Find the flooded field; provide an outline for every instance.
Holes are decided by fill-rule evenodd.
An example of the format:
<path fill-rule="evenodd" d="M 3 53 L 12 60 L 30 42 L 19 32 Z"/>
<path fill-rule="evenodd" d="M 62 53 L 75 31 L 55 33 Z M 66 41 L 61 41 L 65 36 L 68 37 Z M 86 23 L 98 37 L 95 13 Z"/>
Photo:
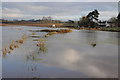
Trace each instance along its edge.
<path fill-rule="evenodd" d="M 20 41 L 22 44 L 18 43 L 18 48 L 16 48 L 8 53 L 3 54 L 2 63 L 2 77 L 5 78 L 117 78 L 118 76 L 118 33 L 116 32 L 97 31 L 79 30 L 74 30 L 71 33 L 59 34 L 52 35 L 48 37 L 43 37 L 48 33 L 44 32 L 35 32 L 33 33 L 28 30 L 32 30 L 51 29 L 53 28 L 40 27 L 20 26 L 15 27 L 9 26 L 5 26 L 7 27 L 2 27 L 2 47 L 4 48 L 8 48 L 11 44 L 12 43 L 16 44 L 16 40 L 20 40 L 24 36 L 26 36 L 24 43 Z M 38 40 L 42 41 L 42 43 L 39 47 Z"/>

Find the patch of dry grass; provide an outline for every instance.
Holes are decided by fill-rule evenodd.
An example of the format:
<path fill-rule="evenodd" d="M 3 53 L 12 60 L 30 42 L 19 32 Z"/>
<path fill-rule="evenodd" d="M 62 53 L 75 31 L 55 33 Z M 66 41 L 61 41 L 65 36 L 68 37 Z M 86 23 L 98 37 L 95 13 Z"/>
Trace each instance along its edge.
<path fill-rule="evenodd" d="M 41 30 L 41 32 L 50 32 L 43 37 L 50 37 L 48 36 L 56 34 L 61 33 L 68 33 L 73 31 L 70 29 L 64 29 L 56 30 L 44 29 L 45 30 Z"/>

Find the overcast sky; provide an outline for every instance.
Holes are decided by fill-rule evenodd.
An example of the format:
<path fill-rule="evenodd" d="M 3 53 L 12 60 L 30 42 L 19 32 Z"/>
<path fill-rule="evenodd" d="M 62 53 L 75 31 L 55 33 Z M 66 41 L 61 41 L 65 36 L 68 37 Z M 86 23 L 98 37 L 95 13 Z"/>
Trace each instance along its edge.
<path fill-rule="evenodd" d="M 36 19 L 40 19 L 44 16 L 50 16 L 54 19 L 67 20 L 69 19 L 74 20 L 78 20 L 80 17 L 85 16 L 91 11 L 94 11 L 92 10 L 96 9 L 98 10 L 100 14 L 99 19 L 106 20 L 110 18 L 110 17 L 114 17 L 117 16 L 118 12 L 118 3 L 116 2 L 3 2 L 2 4 L 2 8 L 3 18 L 8 19 L 34 19 L 32 18 Z"/>
<path fill-rule="evenodd" d="M 1 0 L 4 2 L 118 2 L 120 0 Z"/>

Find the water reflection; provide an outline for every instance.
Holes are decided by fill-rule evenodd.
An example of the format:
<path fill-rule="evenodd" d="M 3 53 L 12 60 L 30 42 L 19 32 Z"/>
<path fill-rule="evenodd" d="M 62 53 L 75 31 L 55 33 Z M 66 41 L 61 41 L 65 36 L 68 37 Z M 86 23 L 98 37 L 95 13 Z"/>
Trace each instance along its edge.
<path fill-rule="evenodd" d="M 33 75 L 29 78 L 32 78 L 32 80 L 36 80 L 36 78 L 40 78 L 40 72 L 39 74 L 37 67 L 38 69 L 38 65 L 34 64 L 35 65 L 32 64 L 28 65 L 27 71 L 31 74 Z"/>
<path fill-rule="evenodd" d="M 31 53 L 26 55 L 26 60 L 29 61 L 41 61 L 43 59 L 38 57 L 41 55 L 39 54 L 38 49 L 34 50 L 36 51 L 30 52 Z"/>
<path fill-rule="evenodd" d="M 84 38 L 86 38 L 86 42 L 93 47 L 96 47 L 97 45 L 97 32 L 95 31 L 89 30 L 91 31 L 87 31 L 83 32 L 83 35 L 87 36 Z"/>
<path fill-rule="evenodd" d="M 30 65 L 32 66 L 28 66 L 28 71 L 31 72 L 36 72 L 37 70 L 37 65 Z"/>
<path fill-rule="evenodd" d="M 51 55 L 53 54 L 49 55 L 48 56 L 48 57 L 44 59 L 48 59 L 46 60 L 47 62 L 43 64 L 46 64 L 52 66 L 62 67 L 62 68 L 72 71 L 81 72 L 80 74 L 79 72 L 79 77 L 84 77 L 80 75 L 85 75 L 87 77 L 91 77 L 89 78 L 94 77 L 98 78 L 100 77 L 104 78 L 109 77 L 117 77 L 117 73 L 118 69 L 116 63 L 117 65 L 117 59 L 113 60 L 112 60 L 108 58 L 111 62 L 109 64 L 109 61 L 104 61 L 107 59 L 104 59 L 108 57 L 106 56 L 105 58 L 101 58 L 101 56 L 97 57 L 94 55 L 90 55 L 93 53 L 97 54 L 95 52 L 87 49 L 86 53 L 84 50 L 84 52 L 78 51 L 74 49 L 69 49 L 65 50 L 62 50 L 58 52 L 56 53 L 56 52 L 52 52 L 55 53 L 57 54 L 54 54 L 54 56 Z M 78 75 L 74 73 L 73 76 Z M 115 62 L 115 65 L 111 63 Z M 63 77 L 65 77 L 64 75 Z M 101 60 L 102 59 L 104 60 Z M 69 73 L 68 74 L 69 76 Z"/>
<path fill-rule="evenodd" d="M 77 50 L 71 49 L 69 49 L 63 52 L 65 55 L 62 55 L 65 57 L 61 59 L 63 59 L 62 64 L 68 64 L 64 66 L 66 67 L 70 66 L 72 66 L 68 68 L 71 70 L 76 70 L 81 71 L 86 74 L 86 73 L 90 75 L 87 76 L 92 76 L 96 77 L 99 76 L 103 77 L 107 76 L 103 71 L 99 69 L 96 65 L 90 63 L 92 62 L 89 61 L 90 57 L 89 59 L 88 55 L 85 54 L 85 51 L 84 53 L 76 51 Z"/>

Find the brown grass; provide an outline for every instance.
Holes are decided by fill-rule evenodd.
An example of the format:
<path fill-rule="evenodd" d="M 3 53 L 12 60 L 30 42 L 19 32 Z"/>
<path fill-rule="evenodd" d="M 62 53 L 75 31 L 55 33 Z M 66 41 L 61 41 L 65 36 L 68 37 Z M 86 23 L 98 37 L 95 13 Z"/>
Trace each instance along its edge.
<path fill-rule="evenodd" d="M 3 52 L 3 55 L 6 55 L 7 51 L 8 53 L 7 47 L 5 47 L 2 52 Z"/>
<path fill-rule="evenodd" d="M 49 37 L 50 35 L 58 34 L 58 33 L 69 33 L 69 32 L 72 32 L 72 30 L 71 29 L 50 30 L 50 29 L 39 30 L 39 31 L 41 31 L 41 32 L 50 32 L 43 37 Z M 38 30 L 37 31 L 38 31 Z"/>
<path fill-rule="evenodd" d="M 13 26 L 17 25 L 26 26 L 31 26 L 44 27 L 52 27 L 53 24 L 55 24 L 57 28 L 58 27 L 59 27 L 63 25 L 63 23 L 12 23 L 10 24 L 0 24 L 0 26 Z"/>
<path fill-rule="evenodd" d="M 14 46 L 15 44 L 14 40 L 13 40 L 9 47 L 10 50 L 14 50 Z"/>
<path fill-rule="evenodd" d="M 13 26 L 15 25 L 9 24 L 0 24 L 0 26 Z"/>
<path fill-rule="evenodd" d="M 21 39 L 17 41 L 18 43 L 23 44 L 25 42 L 23 41 L 25 40 Z"/>
<path fill-rule="evenodd" d="M 60 33 L 68 33 L 73 31 L 70 29 L 66 29 L 54 30 L 48 29 L 44 29 L 42 30 L 36 30 L 36 32 L 40 32 L 38 31 L 43 32 L 50 32 L 57 33 L 55 32 Z"/>
<path fill-rule="evenodd" d="M 50 32 L 46 35 L 53 35 L 59 33 L 57 32 Z"/>
<path fill-rule="evenodd" d="M 70 29 L 62 29 L 57 31 L 59 32 L 57 33 L 68 33 L 73 31 Z"/>
<path fill-rule="evenodd" d="M 10 50 L 14 50 L 14 46 L 12 45 L 9 46 Z"/>

